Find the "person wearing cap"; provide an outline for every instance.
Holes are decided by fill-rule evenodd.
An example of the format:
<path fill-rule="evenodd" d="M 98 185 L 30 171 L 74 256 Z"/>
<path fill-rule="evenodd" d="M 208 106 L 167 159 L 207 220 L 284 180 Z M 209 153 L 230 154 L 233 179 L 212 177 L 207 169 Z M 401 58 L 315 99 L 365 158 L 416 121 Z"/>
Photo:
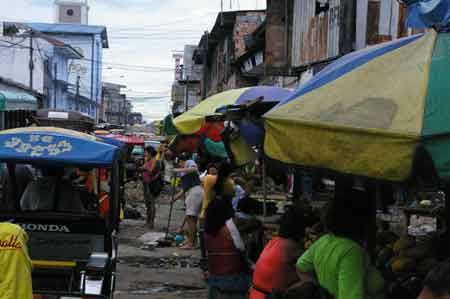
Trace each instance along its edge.
<path fill-rule="evenodd" d="M 174 168 L 173 172 L 180 175 L 181 181 L 181 186 L 182 190 L 174 196 L 174 201 L 178 200 L 185 194 L 186 213 L 185 220 L 188 230 L 186 243 L 179 248 L 186 249 L 194 249 L 196 244 L 197 228 L 197 222 L 201 209 L 204 192 L 201 183 L 199 176 L 197 164 L 193 161 L 188 153 L 182 153 L 179 157 L 179 168 Z"/>

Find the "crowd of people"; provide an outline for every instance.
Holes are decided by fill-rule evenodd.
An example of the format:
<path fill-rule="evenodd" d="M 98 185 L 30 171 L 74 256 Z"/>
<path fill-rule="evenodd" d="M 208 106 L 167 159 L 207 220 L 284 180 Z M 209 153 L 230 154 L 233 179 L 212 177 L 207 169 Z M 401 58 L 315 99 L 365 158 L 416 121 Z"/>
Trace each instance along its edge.
<path fill-rule="evenodd" d="M 186 239 L 179 249 L 188 250 L 200 249 L 206 266 L 202 270 L 208 285 L 208 299 L 237 298 L 263 299 L 276 298 L 291 298 L 380 299 L 385 298 L 386 288 L 383 277 L 373 264 L 367 250 L 368 218 L 370 214 L 369 193 L 363 189 L 354 186 L 338 191 L 323 210 L 311 212 L 311 207 L 297 204 L 288 207 L 280 219 L 278 230 L 264 246 L 249 248 L 257 235 L 262 240 L 263 223 L 245 209 L 249 194 L 243 183 L 230 164 L 224 160 L 202 165 L 189 153 L 174 155 L 161 146 L 158 151 L 150 147 L 145 148 L 144 162 L 141 168 L 148 227 L 152 230 L 155 226 L 156 202 L 165 182 L 173 184 L 179 179 L 179 191 L 173 196 L 172 201 L 184 200 L 186 231 Z M 29 236 L 17 225 L 0 223 L 0 264 L 7 265 L 8 270 L 0 271 L 0 298 L 12 298 L 9 293 L 20 294 L 20 298 L 31 298 L 31 265 L 26 245 Z M 427 275 L 419 299 L 450 298 L 450 260 L 440 264 Z M 320 236 L 306 250 L 304 245 L 305 235 L 308 229 L 318 225 L 323 228 Z M 89 174 L 80 170 L 77 176 L 89 185 Z"/>
<path fill-rule="evenodd" d="M 204 275 L 209 287 L 208 298 L 248 298 L 252 299 L 275 298 L 333 298 L 342 299 L 385 298 L 386 288 L 382 274 L 375 267 L 366 248 L 368 231 L 368 218 L 370 214 L 369 193 L 361 188 L 349 187 L 345 190 L 340 190 L 321 212 L 313 213 L 304 207 L 295 205 L 288 208 L 279 222 L 279 228 L 277 232 L 257 254 L 257 259 L 249 259 L 248 236 L 262 230 L 262 223 L 258 219 L 240 210 L 245 193 L 230 164 L 225 161 L 210 163 L 201 169 L 191 154 L 183 153 L 178 156 L 172 175 L 180 178 L 180 190 L 174 197 L 174 202 L 184 198 L 186 213 L 185 221 L 187 225 L 186 242 L 179 248 L 191 250 L 200 247 L 202 254 L 207 261 Z M 444 263 L 428 274 L 419 298 L 450 298 L 449 288 L 443 285 L 449 280 L 443 273 L 450 275 L 450 263 Z M 316 225 L 323 226 L 323 233 L 308 249 L 304 249 L 304 240 L 307 229 Z M 143 166 L 152 174 L 153 168 Z M 149 162 L 150 166 L 157 162 Z"/>

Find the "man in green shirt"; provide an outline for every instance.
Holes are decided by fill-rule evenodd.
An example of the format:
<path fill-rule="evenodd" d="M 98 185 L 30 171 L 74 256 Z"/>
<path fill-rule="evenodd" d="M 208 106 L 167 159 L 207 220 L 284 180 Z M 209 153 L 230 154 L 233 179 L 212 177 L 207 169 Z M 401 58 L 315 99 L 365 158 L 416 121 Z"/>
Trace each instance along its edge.
<path fill-rule="evenodd" d="M 341 197 L 331 202 L 327 210 L 325 220 L 325 226 L 328 233 L 317 240 L 299 259 L 297 263 L 297 269 L 301 280 L 306 281 L 315 280 L 337 299 L 351 299 L 384 298 L 384 282 L 382 276 L 375 268 L 371 266 L 369 257 L 365 250 L 360 244 L 363 240 L 366 233 L 366 227 L 368 211 L 368 196 L 364 191 L 350 189 Z"/>

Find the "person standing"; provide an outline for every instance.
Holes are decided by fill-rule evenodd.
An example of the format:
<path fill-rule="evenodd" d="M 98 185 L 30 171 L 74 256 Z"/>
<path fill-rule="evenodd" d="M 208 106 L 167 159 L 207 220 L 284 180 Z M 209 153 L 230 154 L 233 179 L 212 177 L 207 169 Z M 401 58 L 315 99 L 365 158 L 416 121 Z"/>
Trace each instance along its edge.
<path fill-rule="evenodd" d="M 207 263 L 207 274 L 206 274 L 208 286 L 208 299 L 218 299 L 222 298 L 237 299 L 244 299 L 248 298 L 248 291 L 251 284 L 250 271 L 246 258 L 246 247 L 244 241 L 247 234 L 261 227 L 261 223 L 255 220 L 249 221 L 234 218 L 234 211 L 231 202 L 231 197 L 226 196 L 216 198 L 210 202 L 206 211 L 204 240 L 208 258 Z"/>
<path fill-rule="evenodd" d="M 181 179 L 181 191 L 174 196 L 174 202 L 180 199 L 184 194 L 186 208 L 185 217 L 185 221 L 187 225 L 187 238 L 186 243 L 179 248 L 188 250 L 195 249 L 197 234 L 197 222 L 200 212 L 204 193 L 199 176 L 197 164 L 193 161 L 188 153 L 182 153 L 179 157 L 179 168 L 174 168 L 173 172 L 180 175 Z"/>
<path fill-rule="evenodd" d="M 153 147 L 149 146 L 145 148 L 144 157 L 144 164 L 142 168 L 143 174 L 144 195 L 144 199 L 146 207 L 147 215 L 147 224 L 150 229 L 154 229 L 154 222 L 156 211 L 155 203 L 157 195 L 154 191 L 154 185 L 157 181 L 160 174 L 158 165 L 156 158 L 157 152 Z"/>
<path fill-rule="evenodd" d="M 27 247 L 28 235 L 20 226 L 9 223 L 0 223 L 0 299 L 33 299 L 31 274 L 32 268 L 31 260 L 29 256 Z"/>
<path fill-rule="evenodd" d="M 204 194 L 202 202 L 202 206 L 200 215 L 200 219 L 203 221 L 205 217 L 207 208 L 209 204 L 214 198 L 219 197 L 225 197 L 223 196 L 231 197 L 235 196 L 235 185 L 233 181 L 230 177 L 231 171 L 231 165 L 226 162 L 222 162 L 218 167 L 216 173 L 212 172 L 211 174 L 206 175 L 203 181 L 204 190 Z"/>

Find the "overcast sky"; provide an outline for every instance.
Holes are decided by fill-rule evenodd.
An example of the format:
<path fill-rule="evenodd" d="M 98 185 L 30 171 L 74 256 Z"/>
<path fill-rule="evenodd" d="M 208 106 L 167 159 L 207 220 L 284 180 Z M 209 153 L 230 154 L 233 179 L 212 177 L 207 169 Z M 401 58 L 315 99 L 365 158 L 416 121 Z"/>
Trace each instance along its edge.
<path fill-rule="evenodd" d="M 136 111 L 142 112 L 146 120 L 162 119 L 169 111 L 170 91 L 174 76 L 173 70 L 174 65 L 172 57 L 173 51 L 182 50 L 185 44 L 197 44 L 204 31 L 211 29 L 221 5 L 221 0 L 89 0 L 90 9 L 89 23 L 93 25 L 105 25 L 108 30 L 110 48 L 104 51 L 104 63 L 116 63 L 130 65 L 134 67 L 121 67 L 105 65 L 103 73 L 104 81 L 128 85 L 127 95 L 131 97 Z M 54 12 L 53 0 L 17 0 L 11 1 L 1 0 L 0 13 L 0 19 L 6 21 L 53 22 Z M 233 10 L 244 9 L 265 9 L 265 0 L 223 0 L 225 9 L 230 10 L 230 1 Z"/>

